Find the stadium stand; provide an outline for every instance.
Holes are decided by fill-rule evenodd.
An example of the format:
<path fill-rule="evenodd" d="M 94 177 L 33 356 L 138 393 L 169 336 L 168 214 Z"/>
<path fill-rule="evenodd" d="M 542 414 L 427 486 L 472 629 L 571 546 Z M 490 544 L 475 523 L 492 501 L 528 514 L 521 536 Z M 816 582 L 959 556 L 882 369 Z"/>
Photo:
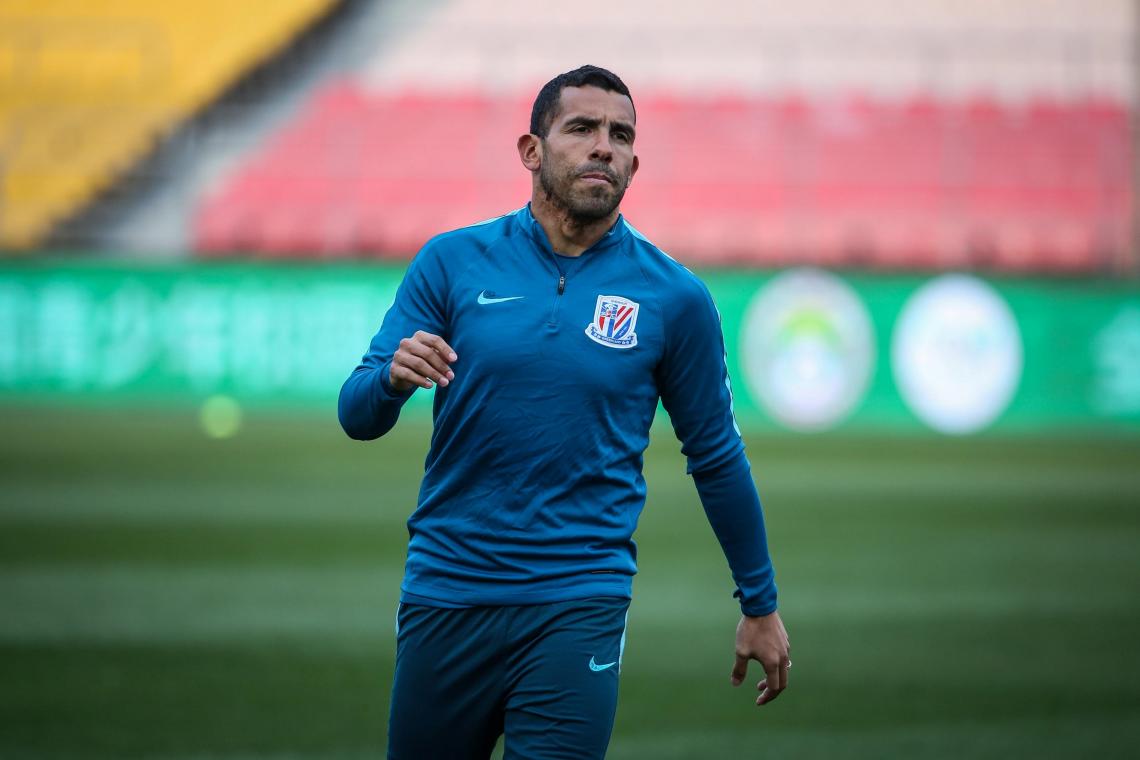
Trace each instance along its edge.
<path fill-rule="evenodd" d="M 152 147 L 156 141 L 221 93 L 238 78 L 279 49 L 334 5 L 336 0 L 181 0 L 157 3 L 146 0 L 52 0 L 12 0 L 0 6 L 0 248 L 25 248 L 39 243 L 55 223 L 79 209 Z"/>
<path fill-rule="evenodd" d="M 589 0 L 536 12 L 525 0 L 386 1 L 312 0 L 147 3 L 142 0 L 14 0 L 0 4 L 0 249 L 52 244 L 150 252 L 156 239 L 180 255 L 188 244 L 204 255 L 408 257 L 433 233 L 515 208 L 529 192 L 512 147 L 537 86 L 551 74 L 591 61 L 619 71 L 637 95 L 643 168 L 624 206 L 629 218 L 676 257 L 695 263 L 776 265 L 806 263 L 912 269 L 956 267 L 1067 272 L 1118 271 L 1134 264 L 1130 116 L 1135 80 L 1132 59 L 1136 4 L 1126 0 L 1080 4 L 1065 0 L 847 0 L 707 0 L 702 3 Z M 251 118 L 247 93 L 275 88 L 253 72 L 322 18 L 344 18 L 356 13 L 323 41 L 336 51 L 301 76 L 282 68 L 277 75 L 297 86 L 276 88 Z M 196 139 L 208 105 L 242 79 L 241 102 L 221 101 L 218 124 L 243 138 Z M 168 165 L 153 146 L 182 126 L 177 149 Z M 134 195 L 102 191 L 126 186 L 146 169 Z"/>
<path fill-rule="evenodd" d="M 867 97 L 822 100 L 728 96 L 710 99 L 650 94 L 638 97 L 640 150 L 647 158 L 625 205 L 628 218 L 681 259 L 701 263 L 868 265 L 889 268 L 977 267 L 1010 270 L 1094 271 L 1108 266 L 1108 254 L 1127 245 L 1130 193 L 1128 116 L 1123 106 L 1102 100 L 1040 101 L 1012 105 L 985 98 L 956 103 L 925 99 L 886 102 Z M 469 94 L 379 94 L 342 81 L 324 91 L 303 114 L 203 205 L 196 227 L 198 247 L 207 254 L 249 249 L 271 255 L 410 255 L 432 234 L 514 209 L 528 195 L 529 178 L 517 163 L 512 140 L 527 125 L 530 98 Z"/>
<path fill-rule="evenodd" d="M 456 0 L 431 7 L 419 27 L 377 53 L 368 65 L 328 83 L 298 116 L 206 195 L 194 216 L 194 245 L 204 256 L 246 252 L 267 256 L 409 256 L 433 233 L 508 211 L 528 197 L 529 181 L 513 152 L 514 137 L 525 128 L 531 97 L 545 75 L 592 61 L 619 71 L 637 94 L 643 167 L 623 207 L 631 221 L 678 258 L 693 263 L 778 265 L 803 263 L 914 269 L 962 267 L 1016 271 L 1094 272 L 1111 269 L 1131 243 L 1131 147 L 1129 133 L 1131 2 L 1110 0 L 1084 6 L 1060 0 L 930 0 L 926 2 L 724 0 L 663 6 L 654 0 L 586 1 L 537 15 L 521 0 Z"/>
<path fill-rule="evenodd" d="M 1062 99 L 1095 95 L 1131 96 L 1131 39 L 1135 12 L 1133 0 L 1099 0 L 1087 3 L 1057 0 L 705 0 L 696 3 L 665 0 L 585 0 L 537 11 L 529 0 L 453 0 L 433 5 L 420 30 L 377 54 L 359 78 L 371 90 L 523 92 L 546 80 L 542 73 L 564 71 L 588 61 L 617 70 L 636 92 L 656 91 L 678 94 L 798 93 L 812 97 L 835 97 L 863 91 L 888 100 L 925 94 L 956 102 L 985 92 L 1005 101 L 1040 96 Z"/>

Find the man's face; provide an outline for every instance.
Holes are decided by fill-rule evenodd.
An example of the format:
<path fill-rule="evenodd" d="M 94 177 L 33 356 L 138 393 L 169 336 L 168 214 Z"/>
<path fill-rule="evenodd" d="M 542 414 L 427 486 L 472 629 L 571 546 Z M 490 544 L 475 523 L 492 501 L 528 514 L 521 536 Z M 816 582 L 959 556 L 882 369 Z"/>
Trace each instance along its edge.
<path fill-rule="evenodd" d="M 638 161 L 633 150 L 635 132 L 633 106 L 629 97 L 592 86 L 564 88 L 561 93 L 560 106 L 542 143 L 542 156 L 539 177 L 541 186 L 551 204 L 565 211 L 576 221 L 590 222 L 606 218 L 617 208 L 637 169 Z"/>

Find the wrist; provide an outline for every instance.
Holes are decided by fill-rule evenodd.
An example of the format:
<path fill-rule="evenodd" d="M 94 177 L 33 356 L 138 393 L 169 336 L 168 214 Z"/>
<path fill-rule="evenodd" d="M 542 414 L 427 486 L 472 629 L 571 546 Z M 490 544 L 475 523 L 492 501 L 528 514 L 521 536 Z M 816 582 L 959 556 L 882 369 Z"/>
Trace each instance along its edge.
<path fill-rule="evenodd" d="M 756 619 L 765 618 L 774 614 L 779 610 L 774 603 L 770 605 L 751 607 L 742 607 L 742 616 L 746 618 Z"/>

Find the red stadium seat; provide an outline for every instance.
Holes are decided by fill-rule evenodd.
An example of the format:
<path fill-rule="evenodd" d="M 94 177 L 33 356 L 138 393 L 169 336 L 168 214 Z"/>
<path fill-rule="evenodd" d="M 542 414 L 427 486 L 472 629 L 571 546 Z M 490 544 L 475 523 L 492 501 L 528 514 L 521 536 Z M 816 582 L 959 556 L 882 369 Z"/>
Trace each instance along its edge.
<path fill-rule="evenodd" d="M 987 268 L 1068 272 L 1099 271 L 1127 244 L 1131 190 L 1128 112 L 1123 104 L 1104 101 L 1062 102 L 1043 98 L 1018 106 L 987 98 L 945 103 L 926 97 L 891 103 L 859 95 L 820 101 L 793 95 L 772 99 L 732 94 L 706 98 L 650 93 L 638 100 L 641 169 L 623 207 L 631 222 L 680 261 L 713 264 L 812 264 L 900 269 Z M 411 256 L 432 234 L 511 211 L 529 197 L 530 179 L 519 165 L 513 139 L 527 127 L 530 97 L 501 97 L 488 94 L 370 93 L 351 82 L 327 86 L 296 119 L 201 206 L 195 225 L 196 246 L 205 256 L 252 249 L 270 256 Z"/>

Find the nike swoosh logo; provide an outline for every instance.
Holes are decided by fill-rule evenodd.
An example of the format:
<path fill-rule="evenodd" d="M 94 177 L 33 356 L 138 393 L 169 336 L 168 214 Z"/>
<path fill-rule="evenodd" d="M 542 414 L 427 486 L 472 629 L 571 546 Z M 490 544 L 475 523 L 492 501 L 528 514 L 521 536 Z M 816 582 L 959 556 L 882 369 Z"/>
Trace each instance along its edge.
<path fill-rule="evenodd" d="M 597 672 L 605 670 L 617 664 L 616 661 L 604 664 L 597 664 L 593 655 L 590 660 L 589 665 L 590 670 Z"/>
<path fill-rule="evenodd" d="M 486 291 L 482 291 L 479 295 L 477 300 L 480 305 L 492 304 L 515 300 L 521 299 L 525 298 L 523 296 L 505 297 L 489 297 L 486 295 Z"/>

